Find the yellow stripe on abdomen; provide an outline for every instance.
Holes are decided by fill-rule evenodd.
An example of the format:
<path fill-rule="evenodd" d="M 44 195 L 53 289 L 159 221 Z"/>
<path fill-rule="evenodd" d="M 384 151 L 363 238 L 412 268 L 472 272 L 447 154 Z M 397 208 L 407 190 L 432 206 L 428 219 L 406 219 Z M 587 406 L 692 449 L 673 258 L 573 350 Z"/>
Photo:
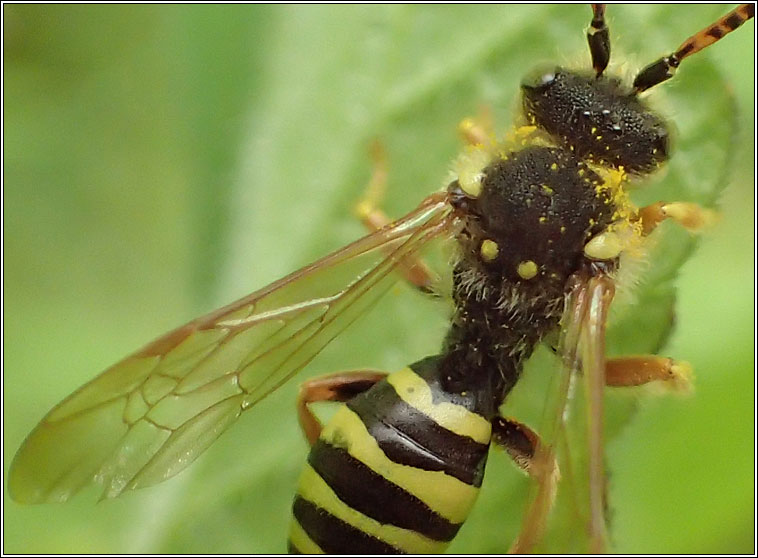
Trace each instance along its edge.
<path fill-rule="evenodd" d="M 358 415 L 343 405 L 322 432 L 321 439 L 334 446 L 345 449 L 350 455 L 362 462 L 372 470 L 413 495 L 423 502 L 432 510 L 452 523 L 462 523 L 466 518 L 478 494 L 478 488 L 439 471 L 429 471 L 391 461 L 383 452 Z"/>
<path fill-rule="evenodd" d="M 457 434 L 470 437 L 477 442 L 489 445 L 491 433 L 491 423 L 482 416 L 452 402 L 434 402 L 431 389 L 428 383 L 410 368 L 410 366 L 388 376 L 386 381 L 393 386 L 398 396 L 408 404 L 430 417 L 441 426 Z"/>
<path fill-rule="evenodd" d="M 340 500 L 329 486 L 308 463 L 301 476 L 298 491 L 299 496 L 321 508 L 338 519 L 375 538 L 385 542 L 394 547 L 409 553 L 439 553 L 445 550 L 449 543 L 431 540 L 411 530 L 404 529 L 388 524 L 383 524 L 357 511 Z M 293 519 L 293 524 L 297 524 L 297 520 Z"/>
<path fill-rule="evenodd" d="M 309 536 L 304 530 L 296 519 L 291 518 L 289 538 L 290 544 L 299 552 L 303 554 L 324 554 L 324 552 Z"/>

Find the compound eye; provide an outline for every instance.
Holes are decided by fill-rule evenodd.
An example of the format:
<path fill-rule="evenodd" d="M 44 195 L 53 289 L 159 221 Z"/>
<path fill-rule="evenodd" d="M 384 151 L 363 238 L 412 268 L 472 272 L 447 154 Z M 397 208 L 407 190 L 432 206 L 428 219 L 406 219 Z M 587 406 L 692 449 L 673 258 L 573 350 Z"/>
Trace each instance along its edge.
<path fill-rule="evenodd" d="M 521 89 L 529 91 L 540 91 L 546 89 L 555 82 L 560 71 L 560 68 L 552 67 L 541 67 L 535 69 L 528 73 L 521 83 Z"/>
<path fill-rule="evenodd" d="M 664 128 L 657 131 L 653 144 L 653 154 L 656 156 L 657 160 L 664 160 L 668 158 L 670 150 L 670 142 L 668 133 Z"/>

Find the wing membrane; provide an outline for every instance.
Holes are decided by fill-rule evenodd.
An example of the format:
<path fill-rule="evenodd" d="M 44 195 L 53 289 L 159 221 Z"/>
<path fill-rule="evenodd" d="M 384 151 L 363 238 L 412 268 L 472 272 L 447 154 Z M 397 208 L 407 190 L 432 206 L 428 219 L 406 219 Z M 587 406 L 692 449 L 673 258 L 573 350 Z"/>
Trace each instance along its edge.
<path fill-rule="evenodd" d="M 434 238 L 450 232 L 453 222 L 444 193 L 429 196 L 418 208 L 405 217 L 248 296 L 174 330 L 103 372 L 51 410 L 24 442 L 10 467 L 9 490 L 15 500 L 28 503 L 64 501 L 93 480 L 104 485 L 103 497 L 116 497 L 125 490 L 156 484 L 180 472 L 200 454 L 241 414 L 300 371 L 336 336 L 365 311 L 396 281 L 395 269 Z"/>
<path fill-rule="evenodd" d="M 547 528 L 547 520 L 555 501 L 558 478 L 555 474 L 554 465 L 564 431 L 563 422 L 566 416 L 567 406 L 575 387 L 575 381 L 581 366 L 581 360 L 578 345 L 588 308 L 588 293 L 585 284 L 578 282 L 567 295 L 561 325 L 559 351 L 562 361 L 561 370 L 551 378 L 546 398 L 546 402 L 540 427 L 540 443 L 534 457 L 535 481 L 519 535 L 509 552 L 521 554 L 533 551 Z M 572 472 L 561 465 L 559 473 L 563 485 L 572 479 Z"/>
<path fill-rule="evenodd" d="M 560 352 L 562 360 L 561 370 L 552 380 L 540 432 L 542 444 L 535 456 L 538 474 L 522 529 L 514 549 L 519 552 L 541 551 L 540 538 L 548 528 L 551 543 L 570 553 L 603 553 L 607 542 L 603 429 L 605 374 L 605 335 L 609 309 L 614 293 L 613 280 L 600 272 L 595 276 L 577 280 L 567 297 L 561 324 Z M 550 477 L 555 460 L 560 466 L 560 488 L 556 494 L 556 479 Z M 561 532 L 549 527 L 547 519 L 552 510 L 552 522 Z"/>
<path fill-rule="evenodd" d="M 606 511 L 606 484 L 604 454 L 604 438 L 603 434 L 605 374 L 605 335 L 609 309 L 615 290 L 612 280 L 605 275 L 590 279 L 588 288 L 589 296 L 587 313 L 582 333 L 582 367 L 586 400 L 587 454 L 587 480 L 589 484 L 587 494 L 589 520 L 588 524 L 589 550 L 593 553 L 605 553 L 607 541 L 605 509 Z M 577 501 L 586 500 L 578 494 Z"/>

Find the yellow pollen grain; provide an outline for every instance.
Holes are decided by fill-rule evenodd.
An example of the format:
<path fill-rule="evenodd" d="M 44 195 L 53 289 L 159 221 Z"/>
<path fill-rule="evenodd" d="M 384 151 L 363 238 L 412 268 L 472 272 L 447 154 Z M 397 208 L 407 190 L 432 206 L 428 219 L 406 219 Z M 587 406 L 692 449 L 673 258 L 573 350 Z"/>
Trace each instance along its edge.
<path fill-rule="evenodd" d="M 499 248 L 497 243 L 489 239 L 485 239 L 482 243 L 480 247 L 480 252 L 481 256 L 484 261 L 490 262 L 497 258 L 499 252 Z"/>
<path fill-rule="evenodd" d="M 531 279 L 537 275 L 538 269 L 537 265 L 534 261 L 530 260 L 526 260 L 518 264 L 517 268 L 517 272 L 519 276 L 523 279 L 527 280 Z"/>
<path fill-rule="evenodd" d="M 536 132 L 537 127 L 533 125 L 528 125 L 530 126 L 522 126 L 516 129 L 516 132 L 515 132 L 517 136 L 526 136 L 531 135 L 535 130 Z"/>

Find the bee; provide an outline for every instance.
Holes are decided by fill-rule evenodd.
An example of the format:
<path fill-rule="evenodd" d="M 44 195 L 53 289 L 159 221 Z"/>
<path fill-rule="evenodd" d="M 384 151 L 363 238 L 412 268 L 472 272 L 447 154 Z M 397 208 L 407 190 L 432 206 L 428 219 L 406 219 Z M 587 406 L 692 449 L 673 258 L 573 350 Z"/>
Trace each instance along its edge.
<path fill-rule="evenodd" d="M 492 472 L 491 474 L 490 472 L 490 477 L 493 476 Z M 682 74 L 684 75 L 685 73 L 683 70 Z M 688 65 L 685 65 L 685 69 L 687 66 Z M 421 356 L 423 355 L 418 355 Z M 424 230 L 426 230 L 425 228 Z M 240 325 L 242 325 L 241 323 Z"/>

